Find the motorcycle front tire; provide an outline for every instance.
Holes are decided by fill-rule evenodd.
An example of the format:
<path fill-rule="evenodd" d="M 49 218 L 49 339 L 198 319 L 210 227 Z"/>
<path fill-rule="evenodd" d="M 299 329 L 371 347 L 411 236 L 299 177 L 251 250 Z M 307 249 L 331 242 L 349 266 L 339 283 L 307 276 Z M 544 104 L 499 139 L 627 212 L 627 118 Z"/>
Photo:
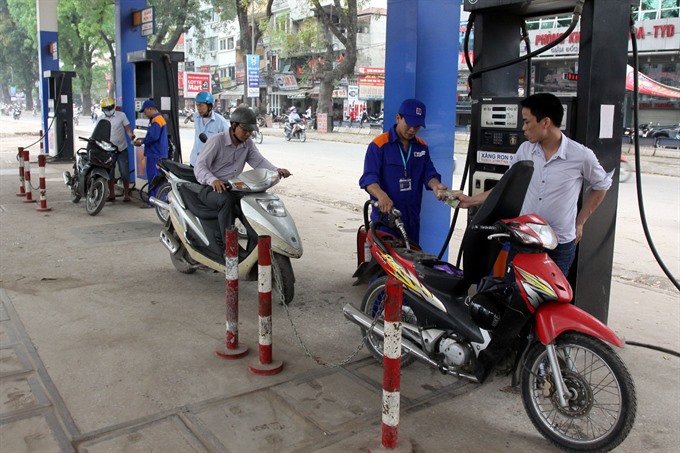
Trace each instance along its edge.
<path fill-rule="evenodd" d="M 384 303 L 387 296 L 385 287 L 388 277 L 384 276 L 375 280 L 368 288 L 362 300 L 360 308 L 361 312 L 373 319 L 380 317 L 378 322 L 382 327 L 384 318 Z M 378 362 L 383 363 L 384 359 L 383 348 L 384 341 L 380 336 L 371 334 L 367 335 L 367 329 L 361 326 L 361 332 L 365 339 L 365 344 L 368 350 Z M 415 358 L 402 349 L 401 358 L 401 368 L 406 367 L 415 361 Z M 411 323 L 415 323 L 414 315 L 408 316 L 406 311 L 402 310 L 402 320 Z"/>
<path fill-rule="evenodd" d="M 106 179 L 100 176 L 96 176 L 89 181 L 89 185 L 87 189 L 86 200 L 86 206 L 85 204 L 86 211 L 89 215 L 94 216 L 98 214 L 103 208 L 108 196 L 108 185 Z"/>
<path fill-rule="evenodd" d="M 273 253 L 272 266 L 272 301 L 279 301 L 279 303 L 288 305 L 294 299 L 294 290 L 295 278 L 291 262 L 289 257 L 277 253 Z"/>
<path fill-rule="evenodd" d="M 301 131 L 299 134 L 299 138 L 301 142 L 305 142 L 306 140 L 306 133 L 305 131 Z"/>
<path fill-rule="evenodd" d="M 637 405 L 634 383 L 630 374 L 622 360 L 607 344 L 593 337 L 577 332 L 561 334 L 554 342 L 561 374 L 567 391 L 573 395 L 567 402 L 567 407 L 561 407 L 554 384 L 545 345 L 538 343 L 529 351 L 521 373 L 521 393 L 525 409 L 533 424 L 544 437 L 564 449 L 571 451 L 609 451 L 614 449 L 627 437 L 634 423 Z"/>

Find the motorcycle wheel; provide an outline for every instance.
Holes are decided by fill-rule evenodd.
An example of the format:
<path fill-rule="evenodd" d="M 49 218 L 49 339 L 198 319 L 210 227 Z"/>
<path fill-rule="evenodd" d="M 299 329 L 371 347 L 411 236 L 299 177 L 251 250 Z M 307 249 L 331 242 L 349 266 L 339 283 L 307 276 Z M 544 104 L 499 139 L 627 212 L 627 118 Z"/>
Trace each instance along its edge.
<path fill-rule="evenodd" d="M 171 253 L 170 256 L 171 261 L 176 270 L 184 274 L 191 274 L 195 273 L 197 269 L 193 266 L 188 257 L 185 247 L 181 245 L 179 250 L 174 254 Z M 173 235 L 178 242 L 179 240 L 177 234 L 173 232 Z"/>
<path fill-rule="evenodd" d="M 256 131 L 255 133 L 254 131 L 253 139 L 257 144 L 261 144 L 263 141 L 263 135 L 260 131 Z"/>
<path fill-rule="evenodd" d="M 299 134 L 299 138 L 301 142 L 305 142 L 306 140 L 306 133 L 305 131 L 301 131 Z"/>
<path fill-rule="evenodd" d="M 633 165 L 629 162 L 621 161 L 620 166 L 620 182 L 624 182 L 628 181 L 634 172 Z"/>
<path fill-rule="evenodd" d="M 87 191 L 86 200 L 86 211 L 89 215 L 94 216 L 98 214 L 102 209 L 108 196 L 108 189 L 106 180 L 102 177 L 96 177 L 91 180 Z"/>
<path fill-rule="evenodd" d="M 264 117 L 259 116 L 258 115 L 257 120 L 258 127 L 264 127 L 266 126 L 266 122 Z"/>
<path fill-rule="evenodd" d="M 292 266 L 289 257 L 277 253 L 273 253 L 272 266 L 272 300 L 279 301 L 279 303 L 288 305 L 294 299 L 294 288 L 295 278 Z"/>
<path fill-rule="evenodd" d="M 384 304 L 387 295 L 385 289 L 388 276 L 383 276 L 373 282 L 368 288 L 362 300 L 360 310 L 371 319 L 379 318 L 378 323 L 382 325 L 384 317 Z M 384 359 L 383 348 L 384 340 L 378 335 L 367 334 L 367 328 L 360 327 L 362 334 L 365 338 L 365 344 L 368 350 L 375 359 L 382 364 Z M 401 359 L 401 366 L 406 367 L 415 361 L 415 358 L 402 350 Z M 415 315 L 410 311 L 402 310 L 402 320 L 414 324 L 417 322 Z"/>
<path fill-rule="evenodd" d="M 291 135 L 289 134 L 285 134 L 285 137 L 286 141 L 290 141 L 291 139 Z"/>
<path fill-rule="evenodd" d="M 608 451 L 614 449 L 627 437 L 634 423 L 637 405 L 634 385 L 631 375 L 622 361 L 610 347 L 598 339 L 572 331 L 557 338 L 555 345 L 562 376 L 567 389 L 574 396 L 568 400 L 568 407 L 561 407 L 554 387 L 546 348 L 540 342 L 530 350 L 522 371 L 522 396 L 525 409 L 534 425 L 542 435 L 560 447 L 573 451 Z"/>
<path fill-rule="evenodd" d="M 156 194 L 156 198 L 164 202 L 168 203 L 168 195 L 171 191 L 172 187 L 171 187 L 170 183 L 166 182 L 159 186 Z M 159 206 L 155 206 L 156 215 L 163 224 L 167 221 L 169 214 L 168 210 L 160 207 Z"/>

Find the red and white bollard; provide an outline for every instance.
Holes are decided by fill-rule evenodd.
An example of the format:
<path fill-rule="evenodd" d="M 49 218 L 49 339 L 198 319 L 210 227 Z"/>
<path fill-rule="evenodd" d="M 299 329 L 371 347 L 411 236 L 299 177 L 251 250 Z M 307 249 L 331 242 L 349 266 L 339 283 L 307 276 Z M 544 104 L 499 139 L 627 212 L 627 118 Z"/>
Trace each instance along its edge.
<path fill-rule="evenodd" d="M 51 208 L 47 207 L 46 194 L 46 184 L 45 173 L 46 157 L 43 153 L 38 156 L 39 172 L 39 196 L 40 204 L 36 211 L 42 212 L 51 211 Z"/>
<path fill-rule="evenodd" d="M 400 384 L 402 313 L 402 284 L 391 277 L 386 283 L 386 300 L 384 310 L 384 341 L 383 345 L 384 361 L 382 413 L 382 431 L 381 446 L 373 449 L 369 448 L 369 452 L 394 451 L 412 451 L 412 447 L 407 443 L 399 445 L 398 438 L 398 432 L 400 405 Z"/>
<path fill-rule="evenodd" d="M 19 171 L 19 175 L 20 185 L 19 192 L 16 193 L 16 196 L 25 197 L 26 195 L 25 189 L 24 168 L 24 147 L 18 147 Z"/>
<path fill-rule="evenodd" d="M 257 361 L 250 362 L 249 369 L 252 373 L 262 375 L 272 375 L 281 372 L 283 368 L 283 362 L 279 361 L 272 361 L 272 320 L 271 316 L 272 308 L 272 271 L 271 248 L 271 236 L 260 236 L 258 239 L 258 288 L 259 294 L 258 303 L 259 325 L 259 357 Z"/>
<path fill-rule="evenodd" d="M 40 130 L 40 145 L 39 143 L 40 150 L 40 154 L 44 154 L 44 147 L 43 138 L 44 140 L 43 134 L 43 130 Z"/>
<path fill-rule="evenodd" d="M 217 349 L 215 353 L 216 356 L 227 359 L 237 359 L 246 355 L 248 351 L 247 347 L 238 343 L 238 230 L 233 226 L 226 230 L 226 256 L 225 261 L 226 273 L 226 347 Z"/>
<path fill-rule="evenodd" d="M 29 150 L 25 149 L 23 150 L 24 166 L 24 179 L 25 191 L 26 199 L 22 202 L 27 203 L 32 203 L 36 201 L 32 197 L 32 192 L 30 172 L 30 157 Z"/>

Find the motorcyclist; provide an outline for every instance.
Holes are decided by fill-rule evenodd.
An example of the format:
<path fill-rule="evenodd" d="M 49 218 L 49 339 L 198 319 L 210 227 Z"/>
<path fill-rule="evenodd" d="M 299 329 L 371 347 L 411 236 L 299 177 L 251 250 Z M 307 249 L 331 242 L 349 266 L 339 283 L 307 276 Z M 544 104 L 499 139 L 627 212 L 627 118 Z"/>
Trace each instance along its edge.
<path fill-rule="evenodd" d="M 114 144 L 118 149 L 118 153 L 112 156 L 114 161 L 109 174 L 108 187 L 109 185 L 109 196 L 107 201 L 113 202 L 116 198 L 114 190 L 115 182 L 115 170 L 117 165 L 124 186 L 123 201 L 130 202 L 129 189 L 130 178 L 129 155 L 127 150 L 128 146 L 126 134 L 133 142 L 136 138 L 131 128 L 130 123 L 125 113 L 115 110 L 116 105 L 114 99 L 107 97 L 100 100 L 100 106 L 103 114 L 97 121 L 109 121 L 111 125 L 110 131 L 110 142 Z"/>
<path fill-rule="evenodd" d="M 204 142 L 199 138 L 201 134 L 205 134 L 208 138 L 218 133 L 227 131 L 229 127 L 228 121 L 214 111 L 213 112 L 214 96 L 206 91 L 201 91 L 196 96 L 195 100 L 196 110 L 193 114 L 193 118 L 195 133 L 194 142 L 190 157 L 190 163 L 192 166 L 196 164 L 196 161 L 204 146 Z"/>
<path fill-rule="evenodd" d="M 267 160 L 259 151 L 251 138 L 251 133 L 258 130 L 256 119 L 256 113 L 245 105 L 237 108 L 230 115 L 231 123 L 227 131 L 214 135 L 208 139 L 196 162 L 194 173 L 198 182 L 204 186 L 199 194 L 199 198 L 207 207 L 217 210 L 220 229 L 224 233 L 226 229 L 234 224 L 233 205 L 238 202 L 238 197 L 227 190 L 226 181 L 242 173 L 246 163 L 254 169 L 259 168 L 264 168 L 276 171 L 284 178 L 290 176 L 290 172 L 284 168 L 278 168 Z"/>
<path fill-rule="evenodd" d="M 289 134 L 293 134 L 296 130 L 297 123 L 298 124 L 302 122 L 302 121 L 301 117 L 299 115 L 295 106 L 293 106 L 289 108 L 288 112 L 288 116 Z"/>

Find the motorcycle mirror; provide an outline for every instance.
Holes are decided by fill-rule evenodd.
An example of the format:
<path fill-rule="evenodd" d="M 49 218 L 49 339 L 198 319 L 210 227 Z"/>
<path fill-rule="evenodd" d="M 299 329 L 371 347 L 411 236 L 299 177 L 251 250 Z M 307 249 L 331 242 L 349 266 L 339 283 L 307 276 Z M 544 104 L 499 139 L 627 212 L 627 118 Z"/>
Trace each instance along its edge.
<path fill-rule="evenodd" d="M 208 138 L 206 134 L 205 133 L 201 133 L 199 136 L 199 140 L 203 143 L 205 143 L 206 142 Z"/>

